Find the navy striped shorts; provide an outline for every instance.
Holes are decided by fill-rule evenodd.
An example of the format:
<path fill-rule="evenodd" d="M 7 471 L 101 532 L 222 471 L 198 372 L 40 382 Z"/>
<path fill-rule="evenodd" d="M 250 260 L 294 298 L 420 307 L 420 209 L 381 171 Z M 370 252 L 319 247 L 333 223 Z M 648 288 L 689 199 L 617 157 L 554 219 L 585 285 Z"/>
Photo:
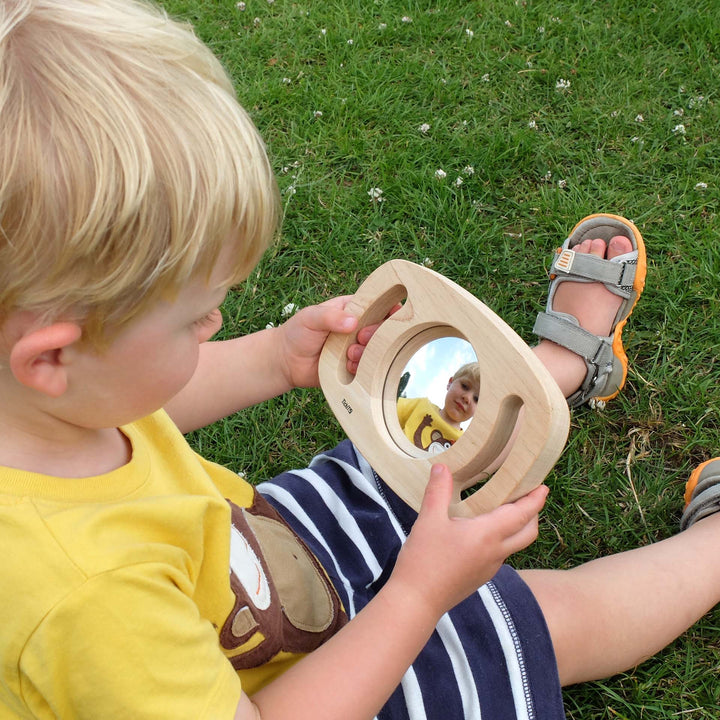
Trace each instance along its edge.
<path fill-rule="evenodd" d="M 379 720 L 561 720 L 565 718 L 554 652 L 543 615 L 529 588 L 512 568 L 504 565 L 495 577 L 441 619 L 433 635 L 378 716 Z M 400 549 L 417 514 L 394 494 L 347 439 L 330 452 L 316 456 L 309 468 L 284 473 L 257 487 L 317 556 L 337 590 L 351 619 L 373 598 L 389 577 Z"/>

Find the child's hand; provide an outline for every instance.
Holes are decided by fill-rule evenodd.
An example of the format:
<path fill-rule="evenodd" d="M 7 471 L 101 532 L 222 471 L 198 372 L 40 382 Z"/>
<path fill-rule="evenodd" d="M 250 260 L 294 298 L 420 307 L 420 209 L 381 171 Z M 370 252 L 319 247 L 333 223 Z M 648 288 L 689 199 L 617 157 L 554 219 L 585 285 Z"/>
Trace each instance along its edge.
<path fill-rule="evenodd" d="M 357 334 L 357 342 L 350 345 L 347 354 L 347 370 L 353 374 L 356 373 L 361 358 L 366 346 L 369 342 L 372 336 L 381 324 L 375 324 L 366 326 L 360 329 Z M 399 304 L 393 307 L 386 316 L 386 319 L 395 312 L 400 309 L 401 305 Z"/>
<path fill-rule="evenodd" d="M 357 371 L 359 363 L 366 346 L 372 336 L 379 326 L 379 323 L 361 328 L 357 334 L 357 342 L 350 345 L 348 349 L 346 366 L 348 371 L 354 375 Z"/>
<path fill-rule="evenodd" d="M 285 365 L 285 374 L 292 387 L 314 387 L 319 385 L 318 364 L 322 348 L 330 332 L 351 333 L 357 328 L 357 318 L 343 310 L 352 296 L 341 296 L 301 310 L 278 329 L 283 332 L 280 356 Z M 347 356 L 347 370 L 355 374 L 366 345 L 380 324 L 373 324 L 360 329 L 357 334 L 356 342 L 349 346 Z M 390 310 L 388 317 L 401 306 L 397 305 Z"/>
<path fill-rule="evenodd" d="M 351 333 L 357 328 L 357 318 L 343 310 L 351 296 L 342 296 L 302 309 L 277 329 L 281 332 L 280 338 L 279 359 L 284 365 L 284 371 L 288 381 L 294 387 L 315 387 L 319 385 L 318 368 L 319 358 L 324 344 L 330 332 Z"/>
<path fill-rule="evenodd" d="M 542 486 L 514 502 L 501 506 L 490 512 L 473 518 L 448 517 L 448 510 L 453 490 L 452 477 L 446 466 L 437 464 L 433 467 L 420 512 L 406 543 L 400 553 L 389 583 L 403 583 L 408 602 L 422 602 L 438 617 L 452 608 L 493 577 L 508 556 L 528 546 L 536 539 L 538 530 L 538 514 L 542 508 L 548 493 L 547 486 Z"/>

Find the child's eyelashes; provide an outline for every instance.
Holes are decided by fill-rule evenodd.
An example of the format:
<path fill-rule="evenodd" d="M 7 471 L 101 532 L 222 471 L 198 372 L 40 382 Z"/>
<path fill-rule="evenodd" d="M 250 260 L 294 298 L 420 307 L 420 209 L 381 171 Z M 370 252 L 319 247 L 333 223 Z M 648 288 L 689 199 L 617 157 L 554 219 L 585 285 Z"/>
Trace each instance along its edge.
<path fill-rule="evenodd" d="M 218 311 L 216 308 L 192 323 L 197 327 L 207 327 L 215 325 L 218 321 Z"/>

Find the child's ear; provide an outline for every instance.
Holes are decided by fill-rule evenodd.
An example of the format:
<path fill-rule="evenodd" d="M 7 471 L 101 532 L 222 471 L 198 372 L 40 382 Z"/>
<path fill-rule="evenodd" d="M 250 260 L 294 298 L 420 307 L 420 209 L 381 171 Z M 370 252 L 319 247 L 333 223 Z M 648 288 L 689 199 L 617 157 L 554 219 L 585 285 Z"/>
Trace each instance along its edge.
<path fill-rule="evenodd" d="M 83 330 L 76 323 L 66 322 L 59 322 L 37 329 L 28 331 L 15 341 L 10 352 L 10 368 L 17 381 L 24 385 L 52 397 L 59 397 L 66 391 L 68 380 L 62 351 L 80 339 Z"/>

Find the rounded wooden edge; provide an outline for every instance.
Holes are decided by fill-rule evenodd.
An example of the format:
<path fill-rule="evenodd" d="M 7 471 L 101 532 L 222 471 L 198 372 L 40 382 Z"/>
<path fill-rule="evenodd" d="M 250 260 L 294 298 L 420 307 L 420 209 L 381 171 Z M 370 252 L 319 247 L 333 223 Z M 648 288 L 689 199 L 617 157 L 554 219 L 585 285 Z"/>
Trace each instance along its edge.
<path fill-rule="evenodd" d="M 432 463 L 442 461 L 456 474 L 467 455 L 464 448 L 475 434 L 470 432 L 451 448 L 440 455 L 430 455 L 415 447 L 400 429 L 395 407 L 389 412 L 390 396 L 394 407 L 400 375 L 410 357 L 425 343 L 449 334 L 469 340 L 480 362 L 482 356 L 473 340 L 475 332 L 462 332 L 472 309 L 476 309 L 482 324 L 505 337 L 508 347 L 523 360 L 533 378 L 543 390 L 540 404 L 547 403 L 548 422 L 561 430 L 551 432 L 545 439 L 544 453 L 537 463 L 533 477 L 518 479 L 504 472 L 505 464 L 473 495 L 453 506 L 452 514 L 469 515 L 487 511 L 513 497 L 528 491 L 541 482 L 558 457 L 567 436 L 570 417 L 563 397 L 561 411 L 551 389 L 559 390 L 547 372 L 516 333 L 479 300 L 439 274 L 406 261 L 394 260 L 378 268 L 361 286 L 351 303 L 364 325 L 381 321 L 395 302 L 406 298 L 405 314 L 401 311 L 396 319 L 407 323 L 390 337 L 385 337 L 386 346 L 382 347 L 376 342 L 372 352 L 368 354 L 374 339 L 382 339 L 382 333 L 375 335 L 366 348 L 366 357 L 375 357 L 375 366 L 361 375 L 374 378 L 369 388 L 361 387 L 369 396 L 366 419 L 372 426 L 372 440 L 356 442 L 352 426 L 333 401 L 331 408 L 350 438 L 395 491 L 408 503 L 418 510 Z M 326 395 L 357 389 L 360 370 L 354 378 L 345 368 L 346 349 L 355 338 L 331 334 L 321 355 L 320 372 L 321 385 Z M 455 294 L 464 310 L 460 322 L 448 322 L 447 315 L 430 308 L 431 320 L 416 312 L 412 289 L 417 281 L 426 290 L 428 283 Z M 395 483 L 396 474 L 404 478 L 413 477 L 412 483 Z M 385 377 L 378 380 L 378 368 L 386 368 Z M 395 473 L 398 462 L 403 462 L 401 472 Z"/>

